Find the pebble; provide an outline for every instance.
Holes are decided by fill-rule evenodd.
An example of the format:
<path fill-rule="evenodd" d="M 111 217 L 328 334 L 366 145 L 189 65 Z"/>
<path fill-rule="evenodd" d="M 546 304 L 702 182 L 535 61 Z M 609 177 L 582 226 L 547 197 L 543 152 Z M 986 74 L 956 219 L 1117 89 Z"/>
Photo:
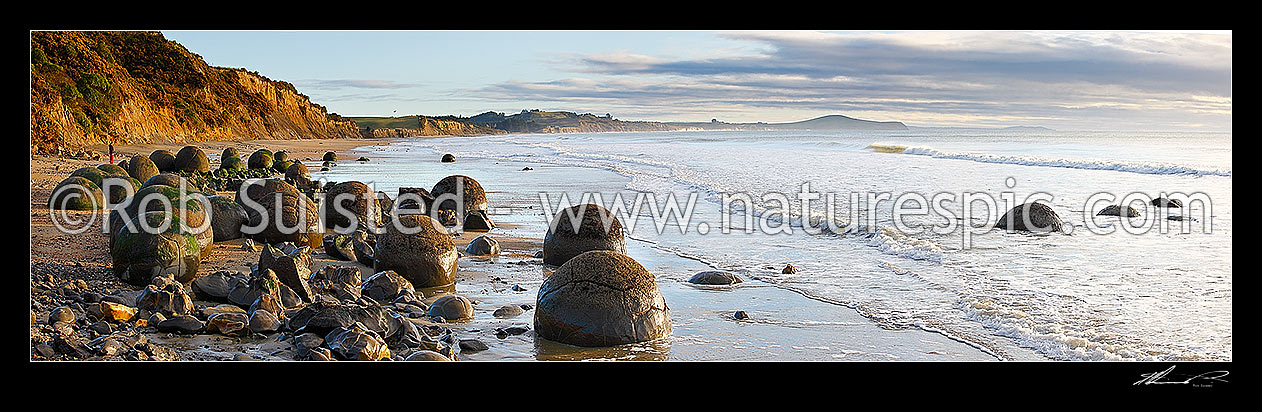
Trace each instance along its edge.
<path fill-rule="evenodd" d="M 68 307 L 63 306 L 54 309 L 50 314 L 48 322 L 51 324 L 59 321 L 64 322 L 73 323 L 75 320 L 74 312 Z"/>

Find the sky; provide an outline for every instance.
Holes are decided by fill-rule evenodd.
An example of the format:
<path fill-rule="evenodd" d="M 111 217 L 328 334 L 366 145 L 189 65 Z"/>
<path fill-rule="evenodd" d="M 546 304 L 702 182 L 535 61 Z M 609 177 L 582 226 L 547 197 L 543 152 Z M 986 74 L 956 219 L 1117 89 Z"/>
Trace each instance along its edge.
<path fill-rule="evenodd" d="M 514 113 L 526 109 L 608 113 L 621 120 L 767 122 L 795 121 L 834 114 L 879 121 L 900 121 L 910 126 L 990 127 L 1040 126 L 1063 130 L 1231 131 L 1232 32 L 1134 31 L 909 31 L 820 32 L 798 31 L 163 31 L 164 35 L 203 57 L 210 65 L 247 68 L 274 79 L 291 82 L 312 100 L 343 116 L 448 115 L 470 116 L 487 111 Z"/>

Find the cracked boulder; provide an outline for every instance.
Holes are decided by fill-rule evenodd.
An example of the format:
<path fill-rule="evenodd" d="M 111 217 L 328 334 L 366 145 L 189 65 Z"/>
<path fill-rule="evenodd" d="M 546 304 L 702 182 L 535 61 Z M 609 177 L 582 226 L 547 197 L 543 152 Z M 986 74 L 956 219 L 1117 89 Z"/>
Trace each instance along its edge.
<path fill-rule="evenodd" d="M 599 250 L 581 254 L 568 261 L 544 281 L 539 290 L 535 316 L 535 329 L 538 336 L 555 341 L 578 346 L 591 347 L 613 346 L 655 340 L 671 334 L 669 310 L 652 274 L 632 258 L 618 252 Z"/>
<path fill-rule="evenodd" d="M 570 259 L 585 252 L 595 250 L 608 250 L 626 254 L 626 246 L 623 227 L 620 221 L 612 212 L 601 206 L 593 204 L 585 204 L 571 207 L 559 212 L 552 222 L 549 230 L 545 235 L 543 249 L 543 259 L 546 264 L 560 266 Z M 607 219 L 609 223 L 607 230 L 605 223 Z"/>

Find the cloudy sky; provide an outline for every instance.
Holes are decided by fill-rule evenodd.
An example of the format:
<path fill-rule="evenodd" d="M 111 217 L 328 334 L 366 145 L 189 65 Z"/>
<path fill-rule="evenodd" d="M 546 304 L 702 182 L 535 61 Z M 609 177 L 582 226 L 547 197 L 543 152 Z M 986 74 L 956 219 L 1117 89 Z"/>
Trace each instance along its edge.
<path fill-rule="evenodd" d="M 814 32 L 670 32 L 664 31 L 622 32 L 548 31 L 544 32 L 346 31 L 169 31 L 163 33 L 217 66 L 244 67 L 293 84 L 315 101 L 344 116 L 378 116 L 416 114 L 469 116 L 489 110 L 513 113 L 528 108 L 612 114 L 623 120 L 767 122 L 793 121 L 831 114 L 886 121 L 897 120 L 912 126 L 1042 126 L 1065 130 L 1231 130 L 1232 40 L 1231 32 Z"/>

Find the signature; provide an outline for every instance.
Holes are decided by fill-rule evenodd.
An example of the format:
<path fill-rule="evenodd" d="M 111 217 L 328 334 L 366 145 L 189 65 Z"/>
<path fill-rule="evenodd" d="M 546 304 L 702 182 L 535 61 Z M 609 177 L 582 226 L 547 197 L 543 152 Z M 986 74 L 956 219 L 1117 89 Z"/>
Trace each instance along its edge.
<path fill-rule="evenodd" d="M 1184 380 L 1174 380 L 1172 376 L 1170 380 L 1165 380 L 1175 368 L 1173 365 L 1163 371 L 1143 374 L 1140 375 L 1144 378 L 1136 382 L 1132 385 L 1174 384 L 1191 384 L 1194 386 L 1210 386 L 1214 382 L 1221 382 L 1226 383 L 1229 382 L 1222 378 L 1228 375 L 1229 371 L 1211 371 L 1192 376 Z M 1202 383 L 1194 383 L 1200 381 Z"/>

